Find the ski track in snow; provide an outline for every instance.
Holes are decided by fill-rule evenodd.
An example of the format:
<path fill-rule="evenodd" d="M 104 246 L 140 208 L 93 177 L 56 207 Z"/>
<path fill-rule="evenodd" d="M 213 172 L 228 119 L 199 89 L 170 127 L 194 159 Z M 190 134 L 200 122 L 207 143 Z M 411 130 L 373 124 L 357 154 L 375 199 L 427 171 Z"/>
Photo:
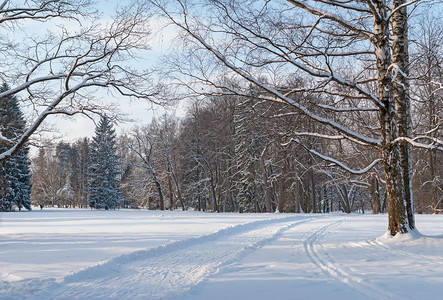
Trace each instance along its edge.
<path fill-rule="evenodd" d="M 161 246 L 122 255 L 100 264 L 85 269 L 58 280 L 54 279 L 30 279 L 13 282 L 0 282 L 0 288 L 3 292 L 0 299 L 123 299 L 171 299 L 188 291 L 206 278 L 222 271 L 243 256 L 255 250 L 277 238 L 285 231 L 297 225 L 311 221 L 314 218 L 286 217 L 282 218 L 257 221 L 225 228 L 214 233 L 171 243 Z M 315 242 L 321 235 L 321 230 L 306 243 L 306 248 L 312 248 Z"/>
<path fill-rule="evenodd" d="M 339 263 L 335 262 L 332 256 L 321 251 L 322 245 L 320 242 L 328 233 L 330 231 L 339 226 L 347 218 L 341 218 L 318 228 L 314 231 L 306 236 L 304 242 L 303 242 L 305 250 L 308 256 L 315 265 L 330 276 L 342 282 L 354 290 L 371 298 L 376 299 L 397 299 L 398 295 L 382 289 L 378 286 L 372 284 L 348 268 L 341 266 Z M 359 242 L 358 246 L 362 247 L 373 246 L 377 247 L 376 253 L 381 253 L 378 250 L 390 251 L 390 248 L 378 243 L 370 241 L 365 241 L 363 242 Z"/>
<path fill-rule="evenodd" d="M 420 260 L 424 262 L 432 262 L 436 263 L 441 264 L 443 260 L 443 256 L 429 255 L 414 253 L 409 252 L 404 250 L 395 249 L 391 247 L 387 244 L 385 244 L 376 240 L 369 240 L 371 241 L 366 241 L 367 244 L 374 247 L 381 248 L 385 251 L 391 253 L 388 255 L 395 256 L 404 256 L 408 258 L 412 255 L 413 255 L 416 260 Z"/>

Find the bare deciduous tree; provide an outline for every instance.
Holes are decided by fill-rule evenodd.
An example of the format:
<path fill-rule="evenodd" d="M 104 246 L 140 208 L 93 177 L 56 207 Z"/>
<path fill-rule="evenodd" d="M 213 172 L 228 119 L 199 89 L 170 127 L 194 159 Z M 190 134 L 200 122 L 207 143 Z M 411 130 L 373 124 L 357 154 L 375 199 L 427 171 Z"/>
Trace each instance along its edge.
<path fill-rule="evenodd" d="M 0 5 L 0 33 L 2 37 L 0 44 L 0 55 L 2 62 L 0 69 L 0 80 L 5 81 L 12 87 L 8 90 L 0 93 L 0 99 L 13 95 L 18 95 L 25 106 L 32 108 L 33 113 L 28 115 L 28 124 L 25 133 L 12 139 L 3 137 L 0 130 L 0 139 L 9 143 L 9 149 L 0 154 L 0 161 L 6 160 L 16 153 L 38 129 L 47 117 L 56 114 L 70 116 L 77 114 L 99 113 L 106 109 L 106 105 L 100 105 L 93 96 L 100 87 L 112 90 L 122 95 L 150 99 L 159 91 L 150 84 L 149 72 L 137 71 L 128 63 L 128 59 L 134 59 L 137 52 L 148 49 L 148 40 L 149 34 L 147 13 L 143 6 L 135 5 L 117 10 L 115 18 L 108 23 L 100 23 L 99 14 L 92 9 L 89 0 L 75 1 L 9 1 L 5 0 Z M 33 32 L 33 24 L 43 27 Z M 8 40 L 8 35 L 15 35 L 15 40 Z"/>
<path fill-rule="evenodd" d="M 422 14 L 418 23 L 415 27 L 415 31 L 412 36 L 411 55 L 411 70 L 412 86 L 411 93 L 415 100 L 412 109 L 414 113 L 415 120 L 413 129 L 416 135 L 420 136 L 427 135 L 436 139 L 441 139 L 443 134 L 441 129 L 443 125 L 443 91 L 440 83 L 443 82 L 443 46 L 440 41 L 443 39 L 443 25 L 432 17 L 433 12 L 427 12 Z M 443 152 L 432 149 L 419 149 L 414 153 L 415 159 L 414 172 L 415 198 L 418 212 L 432 212 L 437 213 L 442 210 L 443 183 L 441 177 L 443 170 L 442 165 L 437 163 L 443 159 Z"/>
<path fill-rule="evenodd" d="M 234 94 L 248 97 L 248 88 L 225 86 L 217 79 L 221 73 L 245 80 L 260 90 L 259 99 L 287 105 L 315 122 L 315 132 L 295 132 L 293 139 L 302 144 L 302 137 L 309 136 L 334 141 L 344 140 L 357 145 L 370 147 L 378 151 L 379 157 L 361 169 L 351 168 L 337 158 L 325 155 L 314 149 L 309 149 L 310 153 L 355 174 L 363 174 L 382 162 L 388 201 L 388 230 L 391 235 L 408 232 L 415 229 L 412 201 L 411 156 L 411 145 L 425 149 L 443 150 L 442 141 L 430 135 L 413 136 L 411 118 L 411 100 L 409 88 L 408 7 L 412 11 L 421 1 L 394 0 L 350 1 L 295 0 L 281 1 L 253 1 L 217 0 L 202 3 L 177 0 L 173 1 L 152 1 L 167 19 L 184 31 L 186 39 L 184 45 L 193 56 L 181 64 L 178 72 L 191 78 L 192 91 L 199 91 L 193 83 L 225 89 Z M 288 82 L 291 78 L 301 76 L 310 80 L 302 87 L 295 86 L 282 91 L 280 82 Z M 312 102 L 306 95 L 329 95 L 326 102 Z"/>
<path fill-rule="evenodd" d="M 165 210 L 164 198 L 164 194 L 162 184 L 158 177 L 156 168 L 153 164 L 152 158 L 153 156 L 153 144 L 146 130 L 138 130 L 134 130 L 133 135 L 134 143 L 129 145 L 129 148 L 134 152 L 135 152 L 142 162 L 142 165 L 135 165 L 133 166 L 143 167 L 149 170 L 151 178 L 155 185 L 157 189 L 159 200 L 160 210 Z"/>

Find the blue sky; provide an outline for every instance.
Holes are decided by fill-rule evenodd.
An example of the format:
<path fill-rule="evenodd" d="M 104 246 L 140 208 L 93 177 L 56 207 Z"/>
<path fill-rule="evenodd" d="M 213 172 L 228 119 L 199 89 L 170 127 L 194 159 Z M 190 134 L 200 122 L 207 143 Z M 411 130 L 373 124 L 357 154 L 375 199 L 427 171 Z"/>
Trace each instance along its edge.
<path fill-rule="evenodd" d="M 117 124 L 116 129 L 118 133 L 127 131 L 136 126 L 147 124 L 155 117 L 161 116 L 166 111 L 161 107 L 153 106 L 145 100 L 131 100 L 125 97 L 116 95 L 112 96 L 103 91 L 98 94 L 103 101 L 109 101 L 118 105 L 119 111 L 134 122 L 124 122 Z M 58 132 L 46 134 L 46 136 L 55 137 L 59 138 L 61 136 L 63 140 L 72 141 L 84 137 L 89 137 L 93 136 L 95 128 L 94 122 L 90 119 L 81 115 L 70 117 L 52 116 L 46 120 L 46 126 L 55 128 Z M 142 58 L 136 62 L 137 67 L 148 68 L 155 67 L 161 55 L 168 51 L 171 38 L 174 34 L 172 28 L 165 28 L 160 21 L 156 20 L 153 25 L 150 45 L 152 49 L 149 52 L 143 53 Z M 99 9 L 104 13 L 104 21 L 112 16 L 117 5 L 122 3 L 121 1 L 109 0 L 102 0 L 97 3 Z M 44 23 L 36 27 L 45 30 L 47 24 Z M 130 1 L 125 1 L 124 5 Z M 35 150 L 31 152 L 35 155 Z"/>

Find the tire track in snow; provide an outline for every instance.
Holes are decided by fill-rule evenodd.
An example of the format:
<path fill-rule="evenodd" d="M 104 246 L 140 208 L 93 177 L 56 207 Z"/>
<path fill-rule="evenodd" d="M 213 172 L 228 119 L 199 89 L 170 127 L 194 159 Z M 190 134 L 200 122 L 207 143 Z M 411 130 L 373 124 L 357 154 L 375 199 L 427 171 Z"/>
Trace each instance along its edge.
<path fill-rule="evenodd" d="M 334 228 L 339 226 L 346 218 L 342 218 L 337 220 L 318 228 L 318 229 L 306 236 L 305 240 L 303 242 L 305 250 L 308 256 L 315 265 L 330 276 L 344 283 L 353 289 L 371 298 L 378 299 L 395 299 L 397 295 L 382 290 L 378 287 L 373 285 L 349 271 L 341 267 L 330 258 L 322 255 L 318 249 L 319 241 L 324 238 L 329 231 Z"/>
<path fill-rule="evenodd" d="M 314 218 L 286 217 L 282 218 L 258 221 L 226 228 L 211 234 L 175 242 L 165 245 L 122 255 L 103 263 L 67 276 L 60 280 L 50 279 L 43 280 L 35 279 L 9 283 L 7 289 L 4 285 L 2 290 L 8 292 L 8 299 L 110 299 L 169 299 L 182 294 L 188 291 L 209 276 L 218 273 L 246 254 L 277 238 L 283 232 L 299 224 L 311 221 Z"/>

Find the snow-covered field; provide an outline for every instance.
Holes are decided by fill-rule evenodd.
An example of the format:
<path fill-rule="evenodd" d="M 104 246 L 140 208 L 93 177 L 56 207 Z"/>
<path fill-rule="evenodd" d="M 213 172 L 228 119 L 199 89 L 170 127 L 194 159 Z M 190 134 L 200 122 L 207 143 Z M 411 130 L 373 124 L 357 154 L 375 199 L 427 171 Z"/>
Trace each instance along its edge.
<path fill-rule="evenodd" d="M 214 213 L 122 210 L 115 211 L 67 210 L 45 209 L 28 212 L 4 213 L 0 215 L 0 299 L 247 299 L 443 299 L 443 215 L 417 215 L 417 225 L 422 235 L 408 235 L 401 238 L 382 238 L 386 230 L 387 216 L 330 214 L 326 215 L 298 214 L 218 214 Z"/>

